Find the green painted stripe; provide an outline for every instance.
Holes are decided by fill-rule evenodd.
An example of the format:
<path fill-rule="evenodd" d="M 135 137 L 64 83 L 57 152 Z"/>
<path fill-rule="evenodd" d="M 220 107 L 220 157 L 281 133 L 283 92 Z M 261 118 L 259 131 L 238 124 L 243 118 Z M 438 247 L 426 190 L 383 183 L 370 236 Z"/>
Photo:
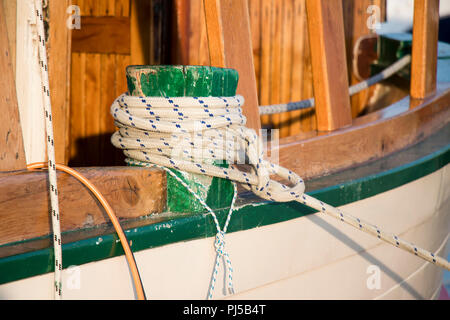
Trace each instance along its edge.
<path fill-rule="evenodd" d="M 403 185 L 439 170 L 450 162 L 450 144 L 445 147 L 427 156 L 402 166 L 381 173 L 307 193 L 334 206 L 340 206 L 367 198 Z M 132 251 L 138 251 L 178 242 L 215 236 L 215 228 L 211 217 L 205 213 L 191 216 L 178 218 L 168 221 L 126 230 L 127 237 L 132 243 Z M 279 203 L 268 202 L 257 205 L 248 205 L 239 209 L 234 213 L 229 226 L 229 232 L 245 230 L 281 222 L 311 214 L 315 211 L 297 202 Z M 63 245 L 63 256 L 64 268 L 73 265 L 78 265 L 113 257 L 123 255 L 123 250 L 116 234 L 108 234 L 98 237 L 82 240 Z M 49 248 L 0 259 L 0 284 L 47 273 L 53 271 L 53 249 Z M 226 210 L 217 211 L 218 218 L 223 223 L 226 217 Z"/>

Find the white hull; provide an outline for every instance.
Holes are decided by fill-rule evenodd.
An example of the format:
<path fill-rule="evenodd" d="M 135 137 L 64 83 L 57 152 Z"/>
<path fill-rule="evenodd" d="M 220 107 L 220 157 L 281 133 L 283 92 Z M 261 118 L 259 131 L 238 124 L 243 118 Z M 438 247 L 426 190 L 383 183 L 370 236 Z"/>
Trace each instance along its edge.
<path fill-rule="evenodd" d="M 233 233 L 226 235 L 226 247 L 232 260 L 234 272 L 233 276 L 236 295 L 224 296 L 222 266 L 219 272 L 214 298 L 247 299 L 433 299 L 438 297 L 442 281 L 442 270 L 434 265 L 324 215 L 315 214 L 275 224 Z M 450 226 L 450 164 L 433 173 L 394 189 L 341 207 L 345 211 L 375 224 L 382 228 L 437 254 L 446 258 L 449 250 L 448 241 Z M 135 256 L 148 299 L 205 299 L 206 297 L 215 258 L 214 238 L 207 238 L 177 243 L 137 252 Z M 63 299 L 135 299 L 132 282 L 124 255 L 87 264 L 63 271 Z M 0 299 L 53 299 L 53 272 L 5 284 L 0 286 Z M 380 269 L 379 288 L 368 286 L 377 274 L 369 273 L 372 264 Z"/>

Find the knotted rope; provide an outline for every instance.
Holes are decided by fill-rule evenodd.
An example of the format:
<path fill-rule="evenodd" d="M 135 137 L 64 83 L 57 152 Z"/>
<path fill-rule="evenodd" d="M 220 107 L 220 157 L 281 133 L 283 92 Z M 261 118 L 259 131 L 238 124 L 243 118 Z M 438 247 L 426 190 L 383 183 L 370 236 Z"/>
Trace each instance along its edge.
<path fill-rule="evenodd" d="M 217 227 L 216 246 L 217 256 L 209 293 L 211 299 L 220 256 L 226 258 L 229 274 L 228 288 L 232 290 L 232 270 L 228 255 L 224 248 L 224 237 L 233 209 L 236 192 L 223 230 L 220 229 L 216 216 L 201 198 L 168 168 L 223 178 L 240 183 L 263 199 L 280 202 L 297 201 L 342 221 L 354 227 L 448 270 L 450 270 L 448 261 L 380 229 L 376 226 L 345 213 L 304 193 L 305 187 L 304 181 L 294 172 L 263 159 L 263 144 L 254 131 L 245 127 L 246 120 L 242 113 L 243 97 L 182 97 L 172 98 L 150 97 L 136 97 L 123 94 L 111 105 L 111 113 L 119 130 L 113 134 L 111 140 L 114 146 L 123 150 L 127 158 L 126 163 L 149 167 L 155 166 L 165 169 L 181 183 L 199 200 L 212 216 Z M 212 164 L 218 160 L 225 160 L 233 164 L 250 164 L 250 172 L 245 172 L 234 168 L 221 168 Z M 290 183 L 290 187 L 271 179 L 269 175 L 277 175 Z"/>

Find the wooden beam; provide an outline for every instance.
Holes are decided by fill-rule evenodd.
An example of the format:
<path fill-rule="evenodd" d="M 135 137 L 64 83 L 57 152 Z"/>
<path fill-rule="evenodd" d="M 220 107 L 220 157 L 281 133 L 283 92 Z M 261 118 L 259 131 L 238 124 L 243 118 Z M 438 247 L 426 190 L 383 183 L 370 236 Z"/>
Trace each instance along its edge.
<path fill-rule="evenodd" d="M 51 221 L 49 217 L 49 199 L 47 187 L 47 171 L 24 171 L 16 174 L 0 174 L 0 238 L 0 245 L 11 242 L 43 236 L 51 233 Z M 163 170 L 126 167 L 76 168 L 76 170 L 90 180 L 105 197 L 119 218 L 134 218 L 164 211 L 166 201 L 166 175 Z M 74 178 L 64 173 L 58 172 L 59 199 L 61 215 L 61 228 L 63 232 L 110 222 L 108 217 L 99 203 L 85 186 Z"/>
<path fill-rule="evenodd" d="M 351 116 L 350 101 L 348 91 L 348 84 L 347 65 L 345 51 L 345 44 L 342 1 L 314 0 L 306 0 L 306 4 L 308 20 L 309 36 L 311 50 L 313 81 L 317 120 L 317 129 L 320 131 L 329 131 L 351 125 Z"/>
<path fill-rule="evenodd" d="M 15 80 L 11 58 L 9 51 L 9 43 L 3 2 L 0 2 L 0 70 L 2 70 L 2 74 L 0 78 L 0 124 L 0 171 L 6 171 L 26 169 L 26 161 L 23 142 L 22 131 L 19 114 L 16 93 Z"/>
<path fill-rule="evenodd" d="M 57 163 L 68 164 L 69 149 L 68 145 L 69 141 L 70 92 L 70 78 L 71 56 L 71 30 L 65 26 L 67 15 L 66 11 L 71 2 L 70 0 L 49 1 L 49 4 L 49 37 L 48 43 L 49 67 L 49 79 L 50 83 L 53 125 L 53 129 L 55 138 L 55 155 Z"/>
<path fill-rule="evenodd" d="M 247 117 L 247 127 L 254 129 L 258 134 L 261 127 L 258 105 L 258 101 L 255 72 L 253 60 L 253 53 L 250 28 L 248 5 L 247 0 L 228 0 L 224 1 L 216 0 L 204 0 L 205 13 L 210 56 L 211 65 L 219 67 L 233 68 L 237 70 L 239 74 L 239 80 L 237 93 L 243 95 L 246 101 L 243 110 L 244 115 Z"/>
<path fill-rule="evenodd" d="M 411 77 L 411 97 L 417 99 L 423 99 L 435 92 L 436 88 L 437 56 L 438 31 L 439 21 L 439 0 L 414 0 L 414 7 L 413 37 L 412 48 Z"/>
<path fill-rule="evenodd" d="M 13 67 L 13 72 L 15 76 L 16 50 L 16 32 L 17 24 L 16 26 L 17 18 L 17 4 L 16 0 L 13 1 L 9 0 L 2 0 L 4 12 L 6 23 L 8 34 L 9 45 L 9 49 L 11 60 Z"/>
<path fill-rule="evenodd" d="M 131 50 L 130 45 L 130 19 L 126 17 L 114 17 L 108 16 L 104 17 L 84 16 L 81 19 L 81 27 L 79 30 L 75 29 L 72 33 L 72 52 L 97 53 L 103 53 L 130 54 Z"/>

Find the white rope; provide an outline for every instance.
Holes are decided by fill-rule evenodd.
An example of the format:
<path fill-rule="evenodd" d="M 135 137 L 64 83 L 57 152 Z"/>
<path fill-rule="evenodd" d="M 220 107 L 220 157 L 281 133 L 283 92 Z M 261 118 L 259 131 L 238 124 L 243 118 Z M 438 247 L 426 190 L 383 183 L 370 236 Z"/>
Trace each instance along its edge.
<path fill-rule="evenodd" d="M 268 200 L 284 202 L 295 200 L 342 221 L 354 227 L 448 270 L 450 269 L 450 264 L 444 259 L 435 255 L 373 225 L 305 194 L 305 186 L 303 180 L 294 172 L 264 160 L 262 143 L 253 130 L 244 127 L 245 119 L 241 112 L 242 96 L 221 98 L 213 97 L 194 98 L 189 97 L 167 98 L 134 97 L 123 94 L 111 105 L 111 112 L 119 129 L 111 138 L 113 145 L 124 150 L 128 163 L 148 167 L 155 166 L 223 178 L 241 183 L 260 197 Z M 202 203 L 215 220 L 218 235 L 216 243 L 220 249 L 216 260 L 223 254 L 229 259 L 223 248 L 226 227 L 221 231 L 216 220 L 214 212 L 184 183 L 182 184 Z M 251 172 L 244 172 L 234 168 L 223 168 L 212 165 L 212 160 L 226 160 L 231 163 L 244 163 L 250 164 Z M 271 179 L 269 175 L 277 175 L 294 186 L 289 187 Z M 215 272 L 213 273 L 212 287 L 215 282 Z M 234 207 L 231 206 L 228 221 Z M 215 271 L 219 267 L 216 261 Z M 209 298 L 213 289 L 211 286 Z"/>
<path fill-rule="evenodd" d="M 388 78 L 402 69 L 410 63 L 411 59 L 411 55 L 406 55 L 397 61 L 387 68 L 381 72 L 359 83 L 354 85 L 349 88 L 349 95 L 351 96 L 379 82 Z M 314 107 L 315 103 L 314 98 L 310 98 L 305 100 L 295 102 L 291 102 L 284 104 L 278 104 L 263 106 L 259 106 L 260 115 L 266 115 L 280 113 L 289 111 L 300 110 L 309 108 Z"/>
<path fill-rule="evenodd" d="M 59 300 L 62 296 L 62 283 L 61 279 L 62 265 L 62 252 L 61 241 L 60 220 L 57 183 L 56 172 L 52 117 L 49 83 L 47 57 L 45 41 L 45 36 L 43 20 L 42 0 L 35 0 L 35 9 L 37 24 L 37 28 L 39 40 L 39 52 L 42 80 L 44 107 L 46 127 L 47 143 L 48 168 L 49 184 L 49 189 L 51 205 L 51 212 L 53 235 L 54 257 L 54 299 Z"/>

